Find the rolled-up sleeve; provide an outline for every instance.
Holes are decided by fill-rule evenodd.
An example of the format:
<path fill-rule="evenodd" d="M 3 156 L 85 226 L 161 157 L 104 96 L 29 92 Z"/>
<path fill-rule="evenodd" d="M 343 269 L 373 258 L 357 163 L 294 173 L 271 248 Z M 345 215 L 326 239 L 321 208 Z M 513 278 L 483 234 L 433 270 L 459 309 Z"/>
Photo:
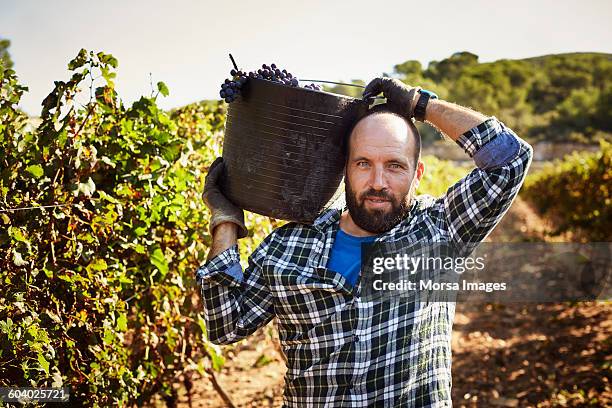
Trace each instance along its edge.
<path fill-rule="evenodd" d="M 452 241 L 461 252 L 469 252 L 490 233 L 507 211 L 523 183 L 532 159 L 533 148 L 493 116 L 482 123 L 466 132 L 457 139 L 457 143 L 473 159 L 477 167 L 465 177 L 449 188 L 441 199 L 444 209 L 446 223 Z"/>
<path fill-rule="evenodd" d="M 230 285 L 237 286 L 243 281 L 243 272 L 240 263 L 240 259 L 237 244 L 228 248 L 210 260 L 199 268 L 196 273 L 196 278 L 199 285 L 208 284 L 212 280 L 219 280 L 226 281 Z M 230 275 L 226 277 L 222 275 Z"/>

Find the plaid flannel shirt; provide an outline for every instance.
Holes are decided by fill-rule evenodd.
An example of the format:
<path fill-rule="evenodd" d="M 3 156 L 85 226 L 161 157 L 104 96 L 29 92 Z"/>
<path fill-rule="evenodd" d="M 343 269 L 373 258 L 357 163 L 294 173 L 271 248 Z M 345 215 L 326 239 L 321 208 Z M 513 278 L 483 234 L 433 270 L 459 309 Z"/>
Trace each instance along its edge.
<path fill-rule="evenodd" d="M 246 270 L 242 271 L 237 245 L 227 249 L 199 268 L 196 275 L 200 287 L 209 339 L 214 343 L 227 344 L 241 340 L 276 317 L 281 344 L 288 361 L 285 382 L 284 404 L 288 407 L 368 407 L 372 406 L 430 407 L 451 406 L 451 332 L 454 315 L 454 302 L 404 302 L 401 297 L 369 302 L 360 297 L 360 281 L 352 288 L 342 275 L 326 268 L 335 235 L 338 230 L 341 210 L 333 208 L 323 212 L 312 225 L 289 223 L 275 230 L 265 238 L 249 258 Z M 399 224 L 375 240 L 389 242 L 406 239 L 422 242 L 444 242 L 467 253 L 486 237 L 506 212 L 523 182 L 532 157 L 532 148 L 493 117 L 460 136 L 457 142 L 479 166 L 451 187 L 442 197 L 418 196 L 413 199 L 407 216 Z"/>

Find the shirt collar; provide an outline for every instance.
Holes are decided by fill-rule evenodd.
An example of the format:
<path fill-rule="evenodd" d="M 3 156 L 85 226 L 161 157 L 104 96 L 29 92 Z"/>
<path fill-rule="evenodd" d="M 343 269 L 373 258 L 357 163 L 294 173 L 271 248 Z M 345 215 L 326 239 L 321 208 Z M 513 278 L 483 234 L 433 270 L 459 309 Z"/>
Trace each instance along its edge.
<path fill-rule="evenodd" d="M 327 227 L 340 220 L 342 210 L 338 208 L 331 208 L 326 210 L 325 210 L 314 220 L 313 225 L 317 230 L 322 231 L 326 229 Z"/>

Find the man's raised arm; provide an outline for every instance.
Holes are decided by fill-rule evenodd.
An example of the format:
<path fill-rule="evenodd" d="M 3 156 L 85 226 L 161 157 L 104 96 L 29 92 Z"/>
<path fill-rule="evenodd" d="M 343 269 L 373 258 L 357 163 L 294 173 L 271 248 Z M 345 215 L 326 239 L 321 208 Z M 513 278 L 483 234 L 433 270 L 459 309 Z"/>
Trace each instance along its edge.
<path fill-rule="evenodd" d="M 444 209 L 450 235 L 457 248 L 467 254 L 490 233 L 499 222 L 512 203 L 523 183 L 532 158 L 532 147 L 494 117 L 488 118 L 478 112 L 443 101 L 434 100 L 427 108 L 425 119 L 449 136 L 473 158 L 477 168 L 447 190 L 446 194 L 440 199 Z"/>
<path fill-rule="evenodd" d="M 503 216 L 517 194 L 524 180 L 533 155 L 532 147 L 494 117 L 489 117 L 468 108 L 437 99 L 429 99 L 424 112 L 424 120 L 430 123 L 456 142 L 474 161 L 477 167 L 462 179 L 448 189 L 445 195 L 438 199 L 438 209 L 443 212 L 447 230 L 453 244 L 462 252 L 469 252 L 490 233 Z M 370 97 L 382 92 L 387 99 L 387 103 L 395 106 L 397 110 L 410 117 L 414 117 L 414 111 L 420 96 L 419 88 L 410 87 L 397 80 L 389 78 L 376 78 L 365 88 L 364 97 Z"/>

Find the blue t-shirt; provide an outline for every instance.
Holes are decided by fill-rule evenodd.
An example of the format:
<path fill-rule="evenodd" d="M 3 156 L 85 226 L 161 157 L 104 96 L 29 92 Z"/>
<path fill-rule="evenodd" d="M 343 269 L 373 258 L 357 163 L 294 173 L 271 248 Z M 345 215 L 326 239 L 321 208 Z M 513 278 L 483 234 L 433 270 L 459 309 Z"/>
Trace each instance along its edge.
<path fill-rule="evenodd" d="M 378 236 L 358 237 L 347 234 L 339 228 L 332 247 L 329 262 L 328 260 L 327 268 L 337 272 L 344 276 L 351 286 L 355 285 L 360 274 L 361 262 L 361 243 L 366 242 L 373 242 Z"/>

